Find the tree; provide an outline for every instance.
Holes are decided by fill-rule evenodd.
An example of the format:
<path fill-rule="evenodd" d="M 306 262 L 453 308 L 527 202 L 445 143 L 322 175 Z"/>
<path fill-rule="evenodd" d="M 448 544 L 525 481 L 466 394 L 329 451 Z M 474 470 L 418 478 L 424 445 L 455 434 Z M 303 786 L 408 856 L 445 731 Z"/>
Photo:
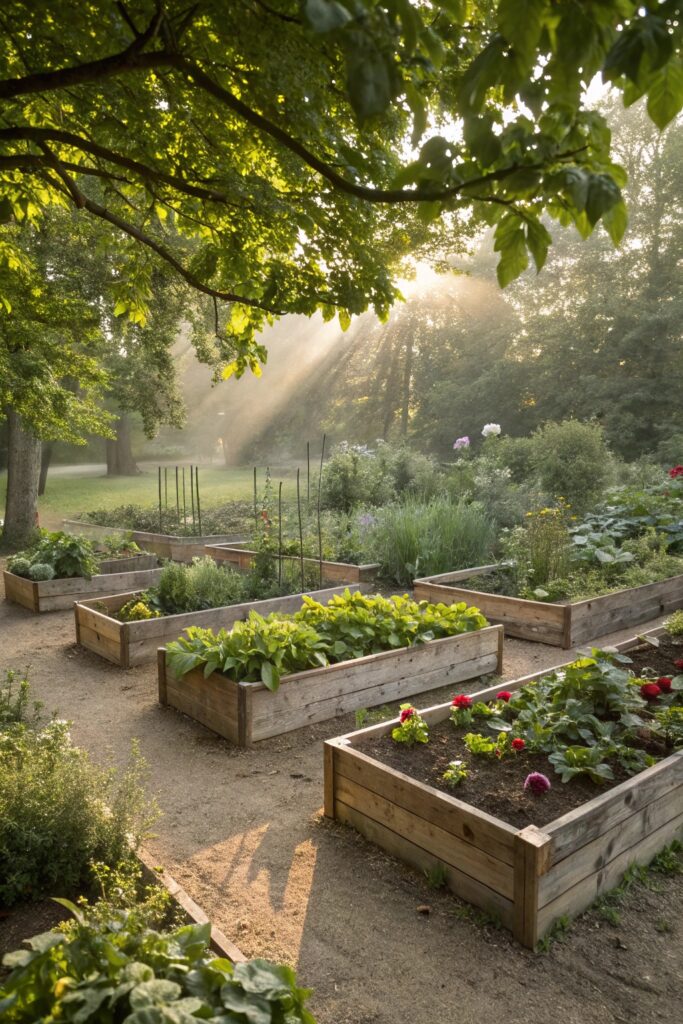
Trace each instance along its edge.
<path fill-rule="evenodd" d="M 383 317 L 397 296 L 392 277 L 410 250 L 449 246 L 450 237 L 482 220 L 493 224 L 501 285 L 520 275 L 530 260 L 541 269 L 551 241 L 543 214 L 588 236 L 600 220 L 615 242 L 624 234 L 626 216 L 621 194 L 625 173 L 611 160 L 609 128 L 600 113 L 584 108 L 583 89 L 598 72 L 621 88 L 628 104 L 646 93 L 649 115 L 661 128 L 683 105 L 680 2 L 665 0 L 646 5 L 630 0 L 484 0 L 468 3 L 458 0 L 237 0 L 229 5 L 219 0 L 84 0 L 75 7 L 66 0 L 6 0 L 1 15 L 0 98 L 3 102 L 0 150 L 3 219 L 35 220 L 50 203 L 68 204 L 108 224 L 118 240 L 118 312 L 142 322 L 147 310 L 151 267 L 164 260 L 186 283 L 215 300 L 215 328 L 229 374 L 257 368 L 266 355 L 255 334 L 269 320 L 291 312 L 338 314 L 342 323 L 371 306 Z"/>

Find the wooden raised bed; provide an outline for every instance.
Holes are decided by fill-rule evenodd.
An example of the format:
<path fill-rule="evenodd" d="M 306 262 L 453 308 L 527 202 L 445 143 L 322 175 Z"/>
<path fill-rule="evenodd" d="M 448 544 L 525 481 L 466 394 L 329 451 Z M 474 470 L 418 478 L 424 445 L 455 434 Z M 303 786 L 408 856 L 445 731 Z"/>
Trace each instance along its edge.
<path fill-rule="evenodd" d="M 633 588 L 621 590 L 607 595 L 574 602 L 550 603 L 481 592 L 461 586 L 449 586 L 474 576 L 486 574 L 498 569 L 499 565 L 489 565 L 414 580 L 414 599 L 451 603 L 461 601 L 476 605 L 490 621 L 501 623 L 509 636 L 538 641 L 568 649 L 576 645 L 638 623 L 645 622 L 683 606 L 683 575 Z"/>
<path fill-rule="evenodd" d="M 143 570 L 156 568 L 159 564 L 158 555 L 141 552 L 141 553 L 129 556 L 104 559 L 99 562 L 99 574 L 111 574 Z"/>
<path fill-rule="evenodd" d="M 35 612 L 44 612 L 69 608 L 77 601 L 99 595 L 103 596 L 127 592 L 137 589 L 146 589 L 157 584 L 161 575 L 162 569 L 150 569 L 134 572 L 126 572 L 95 575 L 90 580 L 78 577 L 36 582 L 16 575 L 4 569 L 3 575 L 6 600 L 19 604 Z"/>
<path fill-rule="evenodd" d="M 135 592 L 76 602 L 74 608 L 77 642 L 117 665 L 126 668 L 156 660 L 159 646 L 176 639 L 190 626 L 215 629 L 228 628 L 241 619 L 245 619 L 252 610 L 264 615 L 277 611 L 287 613 L 298 612 L 302 603 L 302 593 L 266 600 L 249 602 L 189 613 L 170 615 L 134 622 L 120 622 L 111 614 L 142 593 Z M 342 594 L 346 588 L 339 587 L 331 589 L 305 592 L 318 601 L 325 601 L 337 594 Z M 362 587 L 354 586 L 352 590 L 369 589 L 366 584 Z"/>
<path fill-rule="evenodd" d="M 181 562 L 191 562 L 193 558 L 205 556 L 205 546 L 221 543 L 235 543 L 241 540 L 240 536 L 227 534 L 198 536 L 184 536 L 123 529 L 114 527 L 102 526 L 76 520 L 63 520 L 63 528 L 66 532 L 83 536 L 91 540 L 98 540 L 111 536 L 123 538 L 130 538 L 147 551 L 152 552 L 160 558 L 167 558 Z"/>
<path fill-rule="evenodd" d="M 397 723 L 396 719 L 325 742 L 324 815 L 350 825 L 391 854 L 424 872 L 442 864 L 449 888 L 459 896 L 496 917 L 524 945 L 532 949 L 560 917 L 580 914 L 601 894 L 617 885 L 631 864 L 646 864 L 668 843 L 683 836 L 683 750 L 675 754 L 539 829 L 532 825 L 520 830 L 446 793 L 419 782 L 356 749 L 363 737 L 388 734 Z M 421 712 L 427 722 L 434 725 L 450 716 L 450 703 Z M 548 669 L 504 685 L 511 691 L 554 670 Z M 500 684 L 472 695 L 475 700 L 490 701 L 500 689 Z M 619 649 L 628 650 L 638 639 L 619 645 Z"/>
<path fill-rule="evenodd" d="M 271 692 L 261 683 L 236 682 L 218 671 L 205 678 L 201 667 L 178 679 L 166 665 L 165 648 L 160 648 L 158 661 L 159 701 L 180 711 L 241 747 L 358 709 L 398 700 L 450 683 L 454 684 L 488 673 L 501 671 L 503 632 L 500 626 L 489 626 L 475 632 L 434 640 L 424 644 L 381 653 L 283 677 L 277 692 Z"/>
<path fill-rule="evenodd" d="M 373 582 L 379 571 L 380 565 L 376 563 L 361 565 L 334 562 L 322 560 L 322 579 L 329 581 L 348 582 Z M 226 562 L 240 571 L 249 571 L 257 554 L 254 550 L 247 548 L 245 543 L 209 543 L 204 552 L 218 562 Z M 318 571 L 321 566 L 319 559 L 303 558 L 304 566 Z M 302 560 L 297 556 L 283 555 L 282 559 L 298 566 Z"/>

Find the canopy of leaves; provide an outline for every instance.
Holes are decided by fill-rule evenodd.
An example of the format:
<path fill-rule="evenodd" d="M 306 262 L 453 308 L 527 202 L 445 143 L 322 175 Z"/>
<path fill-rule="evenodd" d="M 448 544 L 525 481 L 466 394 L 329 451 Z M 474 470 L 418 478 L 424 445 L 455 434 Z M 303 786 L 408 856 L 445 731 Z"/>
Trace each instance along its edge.
<path fill-rule="evenodd" d="M 339 314 L 342 324 L 371 305 L 383 317 L 397 295 L 391 277 L 402 254 L 430 239 L 443 245 L 449 214 L 465 211 L 455 223 L 482 217 L 494 224 L 499 283 L 507 284 L 532 262 L 541 269 L 551 240 L 541 213 L 589 234 L 600 219 L 616 242 L 627 223 L 620 190 L 626 178 L 610 157 L 610 133 L 602 116 L 582 106 L 583 89 L 598 71 L 622 88 L 627 103 L 646 93 L 649 114 L 659 127 L 671 120 L 683 104 L 680 4 L 672 0 L 644 5 L 628 0 L 482 0 L 268 0 L 198 0 L 96 0 L 6 0 L 2 7 L 0 57 L 0 219 L 33 220 L 51 203 L 70 204 L 108 223 L 117 236 L 121 292 L 116 311 L 138 317 L 147 304 L 148 252 L 165 261 L 193 287 L 230 306 L 215 317 L 229 373 L 257 367 L 266 354 L 254 341 L 255 331 L 281 312 Z"/>

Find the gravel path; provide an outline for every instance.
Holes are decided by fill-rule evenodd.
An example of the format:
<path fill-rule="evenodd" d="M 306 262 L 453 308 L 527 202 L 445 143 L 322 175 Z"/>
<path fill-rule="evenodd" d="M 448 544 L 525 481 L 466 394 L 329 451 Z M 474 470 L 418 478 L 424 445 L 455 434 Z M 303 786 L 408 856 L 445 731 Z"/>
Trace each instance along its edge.
<path fill-rule="evenodd" d="M 186 718 L 157 704 L 155 665 L 124 672 L 76 646 L 71 612 L 36 615 L 4 602 L 0 606 L 0 670 L 29 666 L 34 696 L 74 722 L 74 738 L 101 762 L 125 763 L 132 739 L 137 738 L 150 767 L 149 787 L 164 812 L 148 848 L 246 954 L 285 960 L 297 968 L 301 981 L 315 990 L 312 1005 L 320 1024 L 477 1024 L 490 1019 L 512 1024 L 546 1024 L 552 1016 L 566 1024 L 608 1024 L 638 1020 L 641 1024 L 678 1019 L 683 975 L 683 878 L 659 880 L 657 890 L 641 889 L 627 896 L 618 925 L 609 924 L 595 912 L 586 915 L 544 955 L 523 950 L 506 933 L 478 920 L 477 913 L 448 893 L 431 891 L 424 879 L 385 855 L 350 830 L 322 820 L 322 739 L 354 728 L 353 715 L 303 730 L 240 752 Z M 544 645 L 507 641 L 504 677 L 508 679 L 565 661 L 565 652 Z M 445 691 L 421 698 L 422 706 L 446 697 Z M 610 642 L 626 638 L 632 630 L 610 636 Z M 427 904 L 431 912 L 419 913 L 417 907 Z"/>

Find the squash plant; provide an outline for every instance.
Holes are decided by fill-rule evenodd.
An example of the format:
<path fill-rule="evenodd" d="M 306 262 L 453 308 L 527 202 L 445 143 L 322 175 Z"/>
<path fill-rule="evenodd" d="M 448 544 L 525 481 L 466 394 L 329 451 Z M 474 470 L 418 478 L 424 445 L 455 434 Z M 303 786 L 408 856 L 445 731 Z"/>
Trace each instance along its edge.
<path fill-rule="evenodd" d="M 301 610 L 294 615 L 272 613 L 266 619 L 253 611 L 247 620 L 236 623 L 230 632 L 223 630 L 215 635 L 212 630 L 193 627 L 186 630 L 187 636 L 167 645 L 167 663 L 177 677 L 203 665 L 205 678 L 218 669 L 237 681 L 261 681 L 271 690 L 277 689 L 281 676 L 367 655 L 480 629 L 489 624 L 476 608 L 468 607 L 464 602 L 448 606 L 413 601 L 405 595 L 387 598 L 346 591 L 343 595 L 336 595 L 325 605 L 305 596 Z"/>

